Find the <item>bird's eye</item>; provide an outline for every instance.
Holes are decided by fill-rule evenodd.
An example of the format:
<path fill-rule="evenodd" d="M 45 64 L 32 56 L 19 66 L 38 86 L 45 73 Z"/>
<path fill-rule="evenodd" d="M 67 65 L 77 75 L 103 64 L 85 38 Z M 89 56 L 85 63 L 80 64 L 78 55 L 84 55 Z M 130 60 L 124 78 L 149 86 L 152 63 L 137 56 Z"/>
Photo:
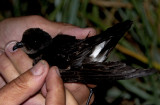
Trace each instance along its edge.
<path fill-rule="evenodd" d="M 36 46 L 38 46 L 38 41 L 36 39 L 33 44 Z"/>
<path fill-rule="evenodd" d="M 34 44 L 37 45 L 38 43 L 37 39 L 36 41 L 35 39 Z"/>

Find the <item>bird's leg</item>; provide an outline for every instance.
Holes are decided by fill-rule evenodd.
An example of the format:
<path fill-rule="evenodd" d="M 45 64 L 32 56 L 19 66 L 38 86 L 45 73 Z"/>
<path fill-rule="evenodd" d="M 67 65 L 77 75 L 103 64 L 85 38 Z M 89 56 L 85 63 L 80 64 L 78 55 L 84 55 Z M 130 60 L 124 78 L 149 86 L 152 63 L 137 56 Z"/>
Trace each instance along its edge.
<path fill-rule="evenodd" d="M 90 92 L 86 105 L 89 105 L 91 98 L 93 94 L 93 89 L 91 87 Z"/>

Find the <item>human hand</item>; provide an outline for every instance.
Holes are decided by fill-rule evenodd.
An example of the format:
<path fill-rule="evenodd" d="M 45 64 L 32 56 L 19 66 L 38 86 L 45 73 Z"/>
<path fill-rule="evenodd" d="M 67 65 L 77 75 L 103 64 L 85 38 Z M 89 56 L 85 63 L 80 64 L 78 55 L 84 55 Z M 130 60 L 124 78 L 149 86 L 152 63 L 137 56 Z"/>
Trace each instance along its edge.
<path fill-rule="evenodd" d="M 0 102 L 4 102 L 6 101 L 14 104 L 24 102 L 25 99 L 25 103 L 22 104 L 25 105 L 45 105 L 45 101 L 44 97 L 40 94 L 35 94 L 36 91 L 40 90 L 44 83 L 43 83 L 47 74 L 49 68 L 47 64 L 47 69 L 45 70 L 46 74 L 41 76 L 40 77 L 39 81 L 35 80 L 33 75 L 29 75 L 30 74 L 31 74 L 29 69 L 33 68 L 32 67 L 32 61 L 24 52 L 19 49 L 13 52 L 12 50 L 12 46 L 13 46 L 15 42 L 12 42 L 8 44 L 5 49 L 5 52 L 3 51 L 0 52 L 0 74 L 2 76 L 0 80 L 0 84 L 1 90 L 0 88 L 1 94 L 0 95 L 1 99 L 0 98 Z M 27 96 L 23 98 L 23 99 L 18 98 L 16 97 L 21 97 L 22 94 Z M 39 88 L 35 91 L 34 92 L 30 90 L 36 89 L 37 86 Z M 22 74 L 26 72 L 30 72 L 26 74 L 29 74 L 27 75 L 24 75 Z M 35 96 L 30 97 L 32 95 L 30 93 Z M 5 94 L 7 98 L 5 98 Z M 2 103 L 0 105 L 4 105 Z M 29 98 L 28 96 L 26 95 L 29 95 Z M 2 100 L 4 100 L 5 101 L 1 101 Z M 9 103 L 7 104 L 10 105 Z M 32 79 L 33 77 L 33 81 Z M 4 90 L 5 88 L 5 92 Z M 4 99 L 2 99 L 3 97 Z M 7 105 L 6 103 L 5 105 Z M 23 76 L 20 76 L 21 75 Z M 16 79 L 17 78 L 19 79 Z M 13 91 L 10 91 L 11 90 Z"/>
<path fill-rule="evenodd" d="M 0 90 L 0 105 L 17 105 L 21 104 L 26 105 L 52 105 L 50 104 L 59 105 L 78 105 L 77 101 L 75 99 L 69 91 L 65 88 L 62 80 L 58 74 L 59 71 L 58 70 L 56 67 L 52 67 L 49 71 L 49 65 L 44 61 L 43 60 L 38 63 L 32 68 L 24 73 L 20 75 L 19 74 L 18 72 L 16 74 L 15 70 L 22 72 L 21 68 L 24 66 L 20 65 L 15 66 L 18 68 L 15 68 L 11 65 L 16 65 L 16 61 L 17 57 L 15 56 L 14 55 L 16 55 L 17 51 L 16 52 L 12 52 L 13 56 L 15 57 L 8 59 L 5 55 L 5 53 L 1 52 L 0 59 L 1 62 L 2 60 L 2 64 L 0 64 L 1 69 L 6 71 L 1 73 L 6 81 L 10 81 L 10 80 L 15 77 L 8 76 L 12 74 L 9 73 L 14 73 L 11 75 L 16 76 L 16 75 L 19 76 L 15 79 L 14 79 L 2 88 Z M 45 101 L 44 98 L 39 94 L 35 94 L 41 89 L 42 85 L 46 91 L 47 90 L 48 91 L 43 92 L 45 97 Z M 22 51 L 21 52 L 19 49 L 18 54 L 23 54 Z M 12 62 L 9 61 L 9 59 L 11 59 Z M 12 71 L 14 72 L 9 72 L 8 70 Z M 8 66 L 5 65 L 7 62 L 7 64 Z M 5 51 L 8 53 L 11 53 L 9 52 Z M 9 65 L 8 65 L 10 62 L 11 64 Z M 46 82 L 45 80 L 46 77 Z M 44 84 L 45 81 L 45 86 Z"/>
<path fill-rule="evenodd" d="M 58 23 L 51 22 L 41 17 L 37 16 L 28 16 L 30 17 L 25 17 L 13 18 L 5 20 L 0 23 L 0 39 L 1 39 L 0 43 L 0 47 L 3 48 L 5 47 L 6 43 L 7 43 L 12 40 L 15 40 L 20 41 L 22 37 L 23 32 L 27 29 L 32 27 L 33 28 L 38 27 L 49 33 L 52 37 L 56 36 L 59 33 L 73 35 L 77 37 L 78 38 L 85 38 L 86 36 L 90 36 L 95 35 L 95 30 L 91 29 L 93 28 L 88 28 L 82 29 L 68 24 Z M 81 84 L 72 83 L 68 84 L 66 82 L 65 86 L 73 95 L 78 102 L 78 103 L 82 105 L 83 105 L 84 103 L 85 105 L 89 95 L 89 91 L 88 86 Z M 27 63 L 26 60 L 21 62 L 20 61 L 21 60 L 16 60 L 18 61 L 17 64 L 21 64 L 24 63 L 23 71 L 18 71 L 22 73 L 32 67 L 32 63 Z M 32 62 L 31 58 L 27 60 L 30 62 Z M 91 100 L 92 102 L 93 100 L 93 96 Z M 16 77 L 18 76 L 12 76 L 14 77 L 12 78 Z M 7 54 L 7 56 L 11 56 L 9 55 Z M 19 58 L 22 59 L 24 58 Z M 8 76 L 10 76 L 12 77 L 11 75 Z M 18 54 L 17 56 L 19 56 Z M 14 64 L 13 66 L 15 66 Z M 15 68 L 17 68 L 16 66 Z"/>
<path fill-rule="evenodd" d="M 0 74 L 3 76 L 3 80 L 1 77 L 0 90 L 0 105 L 18 105 L 22 103 L 25 105 L 31 105 L 30 103 L 32 103 L 32 105 L 37 105 L 37 104 L 42 105 L 44 105 L 45 101 L 42 95 L 38 94 L 35 95 L 35 93 L 43 86 L 45 79 L 46 76 L 48 72 L 49 67 L 46 62 L 41 62 L 39 63 L 31 69 L 27 71 L 20 76 L 20 71 L 21 73 L 24 68 L 23 65 L 16 65 L 18 64 L 15 59 L 21 59 L 14 55 L 20 54 L 19 56 L 23 59 L 25 56 L 22 58 L 21 54 L 20 51 L 10 53 L 6 48 L 6 52 L 11 55 L 12 53 L 14 57 L 8 58 L 5 53 L 1 51 L 0 60 Z M 29 65 L 26 63 L 27 64 L 25 67 L 26 69 Z M 24 60 L 19 60 L 23 62 L 24 62 L 25 58 Z M 26 100 L 29 98 L 31 99 L 27 101 Z M 33 96 L 34 94 L 35 96 L 31 98 L 30 97 Z M 25 100 L 27 102 L 23 103 Z M 16 67 L 18 68 L 15 68 Z M 40 72 L 41 71 L 43 72 Z"/>
<path fill-rule="evenodd" d="M 4 48 L 7 42 L 14 40 L 19 41 L 22 39 L 22 35 L 24 31 L 30 28 L 40 28 L 47 32 L 53 37 L 57 35 L 58 34 L 65 34 L 69 35 L 76 36 L 76 37 L 81 39 L 86 37 L 87 36 L 92 36 L 96 34 L 96 31 L 92 28 L 80 28 L 76 26 L 74 26 L 70 24 L 62 23 L 52 22 L 43 18 L 40 16 L 23 16 L 25 17 L 9 18 L 4 20 L 0 22 L 0 48 Z"/>

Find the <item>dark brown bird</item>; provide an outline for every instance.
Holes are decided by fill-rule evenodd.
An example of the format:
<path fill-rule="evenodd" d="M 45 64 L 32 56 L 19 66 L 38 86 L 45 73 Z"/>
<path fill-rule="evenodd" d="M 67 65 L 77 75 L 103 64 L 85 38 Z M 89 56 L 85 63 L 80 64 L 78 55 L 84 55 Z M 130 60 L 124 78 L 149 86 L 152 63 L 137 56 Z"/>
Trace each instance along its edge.
<path fill-rule="evenodd" d="M 87 84 L 96 84 L 102 83 L 105 81 L 116 80 L 133 78 L 146 76 L 152 74 L 156 72 L 156 70 L 152 69 L 136 69 L 126 65 L 126 64 L 118 61 L 116 62 L 106 62 L 108 54 L 109 54 L 123 36 L 130 28 L 132 24 L 132 21 L 128 20 L 127 21 L 120 23 L 117 24 L 112 27 L 109 28 L 105 31 L 95 36 L 90 37 L 86 37 L 86 39 L 77 39 L 73 36 L 66 35 L 60 34 L 53 38 L 47 33 L 44 31 L 38 28 L 31 28 L 25 31 L 22 38 L 21 42 L 17 42 L 17 43 L 13 48 L 13 50 L 23 47 L 22 48 L 33 60 L 34 58 L 34 64 L 36 64 L 39 60 L 43 59 L 47 61 L 48 62 L 50 66 L 58 66 L 62 78 L 64 82 L 77 82 Z"/>

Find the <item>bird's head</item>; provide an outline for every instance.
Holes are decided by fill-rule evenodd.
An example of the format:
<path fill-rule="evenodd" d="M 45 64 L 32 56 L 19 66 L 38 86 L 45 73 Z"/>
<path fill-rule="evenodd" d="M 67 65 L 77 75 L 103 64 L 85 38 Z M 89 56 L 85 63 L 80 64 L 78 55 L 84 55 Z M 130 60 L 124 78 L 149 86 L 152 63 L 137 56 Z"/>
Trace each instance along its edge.
<path fill-rule="evenodd" d="M 51 43 L 52 39 L 50 35 L 44 31 L 39 28 L 31 28 L 27 30 L 23 33 L 23 35 L 22 39 L 19 43 L 18 41 L 14 47 L 13 45 L 13 50 L 15 50 L 19 48 L 21 48 L 28 54 L 33 54 L 38 52 L 38 51 L 43 49 Z"/>

